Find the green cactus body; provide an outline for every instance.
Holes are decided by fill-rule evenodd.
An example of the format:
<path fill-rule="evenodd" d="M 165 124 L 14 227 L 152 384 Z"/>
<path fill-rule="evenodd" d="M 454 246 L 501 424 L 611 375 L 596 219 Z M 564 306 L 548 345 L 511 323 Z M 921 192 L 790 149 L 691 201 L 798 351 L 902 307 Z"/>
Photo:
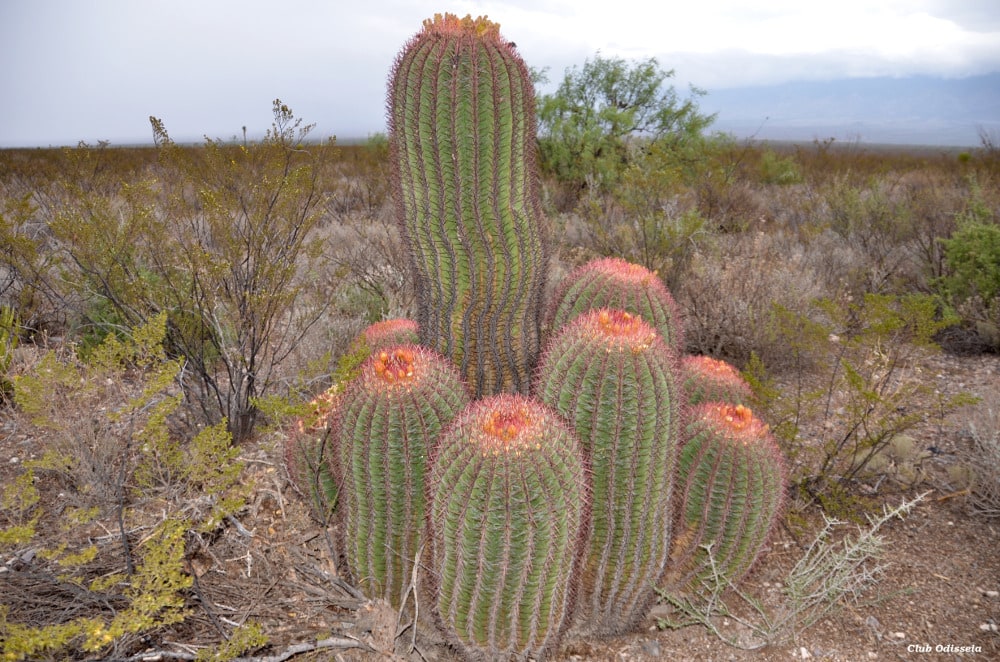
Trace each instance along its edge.
<path fill-rule="evenodd" d="M 581 313 L 601 308 L 620 309 L 640 317 L 655 328 L 665 343 L 673 347 L 679 355 L 684 352 L 683 327 L 678 307 L 672 296 L 656 273 L 640 265 L 628 262 L 619 258 L 599 258 L 574 269 L 558 286 L 550 304 L 548 319 L 553 334 Z"/>
<path fill-rule="evenodd" d="M 473 403 L 442 437 L 434 458 L 431 482 L 430 530 L 436 618 L 468 658 L 488 660 L 540 659 L 554 646 L 569 623 L 582 539 L 586 529 L 588 494 L 584 463 L 579 443 L 565 422 L 547 407 L 520 394 L 500 394 Z"/>
<path fill-rule="evenodd" d="M 750 401 L 752 394 L 751 388 L 734 366 L 724 361 L 705 356 L 684 356 L 681 361 L 681 371 L 683 382 L 683 389 L 690 407 L 706 402 L 717 402 L 738 405 L 747 405 Z"/>
<path fill-rule="evenodd" d="M 469 402 L 467 391 L 453 365 L 434 351 L 415 345 L 402 345 L 382 350 L 363 363 L 359 376 L 344 390 L 334 430 L 338 470 L 343 473 L 344 550 L 349 570 L 368 597 L 385 599 L 399 608 L 412 579 L 412 565 L 423 538 L 429 451 L 442 431 Z"/>
<path fill-rule="evenodd" d="M 785 463 L 767 427 L 744 406 L 721 403 L 704 403 L 692 410 L 687 427 L 687 439 L 681 451 L 678 463 L 678 518 L 676 540 L 664 586 L 667 591 L 687 590 L 699 592 L 702 583 L 735 583 L 747 573 L 758 557 L 777 522 L 785 491 Z M 706 548 L 710 545 L 711 559 Z"/>
<path fill-rule="evenodd" d="M 541 299 L 545 283 L 546 257 L 542 233 L 535 145 L 534 94 L 529 72 L 511 44 L 500 37 L 498 26 L 484 18 L 458 18 L 447 13 L 424 22 L 424 29 L 407 44 L 395 62 L 388 95 L 388 107 L 396 212 L 404 240 L 408 244 L 415 287 L 421 343 L 453 359 L 476 397 L 503 392 L 527 393 L 540 349 Z"/>
<path fill-rule="evenodd" d="M 287 438 L 285 450 L 286 463 L 292 483 L 306 498 L 313 512 L 320 521 L 326 521 L 336 505 L 338 490 L 334 467 L 335 457 L 330 426 L 336 415 L 344 386 L 356 377 L 362 364 L 372 353 L 397 344 L 418 343 L 417 324 L 411 320 L 399 318 L 382 321 L 368 326 L 352 341 L 347 351 L 341 358 L 337 368 L 338 381 L 310 402 L 307 415 L 296 420 Z"/>
<path fill-rule="evenodd" d="M 590 460 L 593 485 L 590 541 L 583 570 L 580 631 L 588 635 L 616 634 L 632 628 L 644 617 L 668 557 L 671 521 L 670 505 L 678 432 L 678 400 L 675 382 L 676 356 L 649 324 L 625 311 L 601 309 L 580 315 L 549 342 L 540 363 L 536 389 L 537 397 L 567 418 L 577 433 Z"/>

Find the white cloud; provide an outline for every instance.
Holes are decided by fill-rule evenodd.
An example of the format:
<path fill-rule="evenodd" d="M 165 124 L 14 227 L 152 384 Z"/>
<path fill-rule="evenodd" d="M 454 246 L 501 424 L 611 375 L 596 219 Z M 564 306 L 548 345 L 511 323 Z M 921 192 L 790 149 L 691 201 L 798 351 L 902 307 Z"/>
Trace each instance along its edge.
<path fill-rule="evenodd" d="M 22 139 L 47 141 L 149 139 L 147 114 L 162 116 L 174 134 L 228 136 L 244 124 L 267 128 L 271 98 L 280 97 L 322 132 L 356 136 L 383 129 L 385 82 L 393 60 L 405 41 L 420 29 L 422 20 L 443 9 L 441 3 L 404 0 L 292 0 L 282 3 L 259 0 L 143 0 L 0 2 L 0 61 L 17 63 L 0 69 L 0 146 Z M 962 76 L 1000 70 L 1000 4 L 986 0 L 764 0 L 755 3 L 733 0 L 697 0 L 685 3 L 653 3 L 646 0 L 456 0 L 443 8 L 456 14 L 489 15 L 532 67 L 548 67 L 554 83 L 568 66 L 581 63 L 596 52 L 633 58 L 656 56 L 663 67 L 676 69 L 678 81 L 708 88 L 849 76 L 928 74 Z"/>

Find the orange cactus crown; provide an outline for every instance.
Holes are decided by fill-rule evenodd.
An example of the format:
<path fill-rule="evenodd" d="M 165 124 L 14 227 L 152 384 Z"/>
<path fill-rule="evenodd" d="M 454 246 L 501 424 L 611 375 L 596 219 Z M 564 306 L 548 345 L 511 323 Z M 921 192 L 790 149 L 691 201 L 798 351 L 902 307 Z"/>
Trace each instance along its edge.
<path fill-rule="evenodd" d="M 431 34 L 467 34 L 482 38 L 489 38 L 499 40 L 499 24 L 489 20 L 487 16 L 482 16 L 474 18 L 469 14 L 462 18 L 450 13 L 436 13 L 432 19 L 424 19 L 423 24 L 424 32 Z"/>
<path fill-rule="evenodd" d="M 374 361 L 374 370 L 377 377 L 387 384 L 396 384 L 410 382 L 415 377 L 414 360 L 414 354 L 412 350 L 404 348 L 399 348 L 390 352 L 384 351 L 380 352 Z"/>
<path fill-rule="evenodd" d="M 689 359 L 692 364 L 696 366 L 698 370 L 704 374 L 711 375 L 718 377 L 741 377 L 734 366 L 724 361 L 705 356 L 696 356 Z"/>
<path fill-rule="evenodd" d="M 524 397 L 503 395 L 497 397 L 489 409 L 480 414 L 479 427 L 483 434 L 474 436 L 473 441 L 479 445 L 483 451 L 496 455 L 507 453 L 519 454 L 523 451 L 539 448 L 540 440 L 545 427 L 544 416 L 540 419 L 531 412 L 532 405 Z"/>
<path fill-rule="evenodd" d="M 654 328 L 645 322 L 639 315 L 635 315 L 622 310 L 602 308 L 596 312 L 591 320 L 594 328 L 607 338 L 636 353 L 644 351 L 651 345 L 657 334 Z"/>
<path fill-rule="evenodd" d="M 756 440 L 766 437 L 769 433 L 769 427 L 757 418 L 750 409 L 742 405 L 735 405 L 716 403 L 706 404 L 701 413 L 702 418 L 731 433 L 732 438 L 745 444 L 749 444 Z"/>

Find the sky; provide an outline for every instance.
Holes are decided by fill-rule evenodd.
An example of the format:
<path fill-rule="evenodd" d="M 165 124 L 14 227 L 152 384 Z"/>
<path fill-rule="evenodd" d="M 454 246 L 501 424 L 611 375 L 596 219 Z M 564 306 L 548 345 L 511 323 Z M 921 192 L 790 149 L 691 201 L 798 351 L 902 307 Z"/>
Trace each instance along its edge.
<path fill-rule="evenodd" d="M 315 123 L 315 138 L 359 139 L 385 131 L 385 86 L 391 66 L 402 45 L 436 12 L 489 17 L 516 46 L 529 67 L 547 69 L 552 89 L 570 66 L 581 65 L 596 54 L 634 59 L 656 58 L 661 67 L 676 72 L 672 82 L 682 91 L 690 84 L 708 90 L 801 81 L 857 77 L 922 75 L 964 77 L 1000 71 L 1000 3 L 995 0 L 694 0 L 686 3 L 649 0 L 520 0 L 498 1 L 351 0 L 0 0 L 0 147 L 63 145 L 108 140 L 114 145 L 152 143 L 149 115 L 162 119 L 175 142 L 234 137 L 246 126 L 250 135 L 260 135 L 271 125 L 272 100 L 279 98 L 307 123 Z"/>

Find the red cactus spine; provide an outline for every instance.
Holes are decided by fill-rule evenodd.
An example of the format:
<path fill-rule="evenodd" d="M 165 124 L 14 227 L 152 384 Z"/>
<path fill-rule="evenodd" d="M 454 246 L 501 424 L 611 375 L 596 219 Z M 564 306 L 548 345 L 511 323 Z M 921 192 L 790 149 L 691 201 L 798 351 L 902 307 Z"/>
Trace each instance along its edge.
<path fill-rule="evenodd" d="M 681 371 L 683 378 L 683 390 L 691 407 L 704 402 L 715 402 L 748 405 L 752 396 L 752 390 L 734 366 L 724 361 L 705 356 L 684 356 L 681 362 Z"/>

